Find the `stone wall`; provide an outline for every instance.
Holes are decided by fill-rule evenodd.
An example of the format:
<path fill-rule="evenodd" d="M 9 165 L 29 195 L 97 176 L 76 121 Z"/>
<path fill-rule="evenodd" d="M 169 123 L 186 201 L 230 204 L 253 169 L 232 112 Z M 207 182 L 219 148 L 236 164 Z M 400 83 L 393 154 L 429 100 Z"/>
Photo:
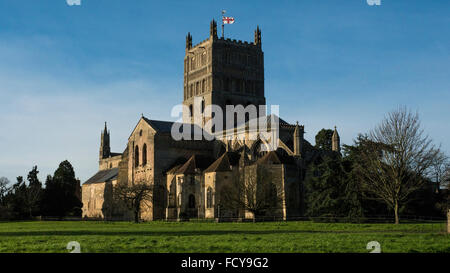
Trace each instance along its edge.
<path fill-rule="evenodd" d="M 99 163 L 99 170 L 104 170 L 113 168 L 117 168 L 122 159 L 122 155 L 117 155 L 117 156 L 101 159 Z"/>
<path fill-rule="evenodd" d="M 103 183 L 84 184 L 82 187 L 82 200 L 83 204 L 82 213 L 82 217 L 85 218 L 106 219 L 110 218 L 111 214 L 112 205 L 111 201 L 112 197 L 112 182 L 101 182 Z"/>

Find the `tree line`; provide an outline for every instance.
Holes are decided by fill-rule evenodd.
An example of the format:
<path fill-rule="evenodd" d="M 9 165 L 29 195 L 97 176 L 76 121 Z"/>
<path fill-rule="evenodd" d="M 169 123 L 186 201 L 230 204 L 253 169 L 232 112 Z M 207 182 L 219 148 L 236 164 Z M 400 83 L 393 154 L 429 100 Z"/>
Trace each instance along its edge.
<path fill-rule="evenodd" d="M 11 185 L 10 181 L 4 177 L 0 177 L 0 220 L 27 219 L 31 219 L 38 216 L 45 216 L 62 218 L 68 216 L 81 216 L 81 196 L 80 181 L 76 179 L 74 170 L 69 161 L 66 160 L 60 163 L 53 176 L 47 175 L 44 188 L 38 177 L 39 172 L 37 166 L 34 166 L 27 176 L 25 181 L 23 176 L 18 176 L 15 183 Z"/>
<path fill-rule="evenodd" d="M 331 140 L 332 130 L 323 129 L 316 137 L 316 148 L 322 150 L 321 156 L 316 157 L 307 170 L 304 185 L 306 203 L 306 215 L 313 217 L 342 217 L 352 220 L 359 220 L 369 216 L 378 215 L 392 215 L 396 224 L 400 223 L 400 215 L 445 216 L 448 208 L 450 179 L 450 165 L 448 157 L 433 142 L 424 132 L 420 124 L 419 115 L 401 106 L 396 110 L 389 113 L 382 122 L 367 134 L 360 134 L 352 145 L 343 145 L 342 154 L 331 152 Z"/>

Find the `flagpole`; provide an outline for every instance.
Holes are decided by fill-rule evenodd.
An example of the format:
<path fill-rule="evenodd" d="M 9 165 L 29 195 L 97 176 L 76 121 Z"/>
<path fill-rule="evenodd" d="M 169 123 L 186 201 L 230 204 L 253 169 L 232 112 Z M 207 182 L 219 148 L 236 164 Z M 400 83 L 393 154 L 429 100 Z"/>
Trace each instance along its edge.
<path fill-rule="evenodd" d="M 223 10 L 222 11 L 222 37 L 224 40 L 224 20 L 223 20 L 225 12 L 227 11 Z"/>

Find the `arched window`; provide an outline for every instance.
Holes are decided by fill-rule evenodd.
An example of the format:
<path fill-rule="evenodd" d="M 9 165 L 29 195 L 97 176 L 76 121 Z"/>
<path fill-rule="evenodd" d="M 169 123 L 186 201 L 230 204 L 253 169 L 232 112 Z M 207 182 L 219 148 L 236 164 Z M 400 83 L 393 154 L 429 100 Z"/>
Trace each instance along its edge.
<path fill-rule="evenodd" d="M 145 144 L 143 145 L 142 156 L 142 164 L 144 167 L 147 163 L 147 145 Z"/>
<path fill-rule="evenodd" d="M 175 207 L 176 205 L 176 182 L 174 181 L 170 184 L 169 191 L 169 195 L 168 193 L 169 199 L 169 207 Z"/>
<path fill-rule="evenodd" d="M 212 208 L 213 204 L 213 202 L 212 197 L 213 199 L 212 192 L 212 188 L 210 187 L 208 187 L 207 192 L 207 201 L 206 199 L 207 208 Z"/>
<path fill-rule="evenodd" d="M 193 108 L 192 103 L 190 106 L 189 104 L 190 117 L 194 116 L 193 115 Z"/>
<path fill-rule="evenodd" d="M 189 208 L 195 208 L 195 197 L 192 193 L 190 196 L 189 194 L 188 204 Z"/>
<path fill-rule="evenodd" d="M 229 92 L 231 91 L 230 86 L 230 80 L 229 78 L 225 78 L 224 86 L 224 90 L 228 92 Z"/>
<path fill-rule="evenodd" d="M 134 156 L 135 156 L 135 167 L 138 167 L 139 165 L 139 149 L 137 145 L 136 144 Z"/>
<path fill-rule="evenodd" d="M 262 147 L 266 145 L 260 140 L 258 140 L 253 146 L 253 150 L 252 155 L 253 153 L 253 158 L 256 159 L 262 158 L 266 153 L 267 155 L 267 151 L 266 151 L 268 147 L 265 147 L 265 149 Z"/>
<path fill-rule="evenodd" d="M 273 183 L 271 182 L 266 185 L 265 193 L 265 197 L 266 203 L 269 208 L 273 208 L 277 207 L 278 200 L 278 193 L 276 185 Z"/>
<path fill-rule="evenodd" d="M 201 107 L 201 112 L 204 113 L 205 107 L 205 102 L 206 101 L 202 100 Z"/>

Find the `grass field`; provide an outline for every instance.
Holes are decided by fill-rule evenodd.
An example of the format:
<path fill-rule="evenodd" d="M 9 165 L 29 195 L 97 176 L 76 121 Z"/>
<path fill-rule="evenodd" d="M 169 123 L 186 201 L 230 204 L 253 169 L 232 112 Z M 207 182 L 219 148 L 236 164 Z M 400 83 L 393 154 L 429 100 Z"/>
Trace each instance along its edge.
<path fill-rule="evenodd" d="M 444 233 L 446 223 L 406 224 L 395 225 L 391 224 L 356 224 L 334 223 L 290 222 L 241 223 L 169 222 L 151 222 L 138 224 L 123 222 L 6 222 L 0 224 L 0 252 L 69 252 L 66 248 L 67 242 L 76 241 L 80 243 L 82 252 L 207 252 L 237 252 L 241 253 L 256 252 L 284 253 L 289 252 L 349 252 L 353 253 L 358 252 L 367 253 L 366 244 L 371 241 L 378 241 L 381 245 L 381 252 L 443 252 L 450 253 L 450 236 Z"/>

